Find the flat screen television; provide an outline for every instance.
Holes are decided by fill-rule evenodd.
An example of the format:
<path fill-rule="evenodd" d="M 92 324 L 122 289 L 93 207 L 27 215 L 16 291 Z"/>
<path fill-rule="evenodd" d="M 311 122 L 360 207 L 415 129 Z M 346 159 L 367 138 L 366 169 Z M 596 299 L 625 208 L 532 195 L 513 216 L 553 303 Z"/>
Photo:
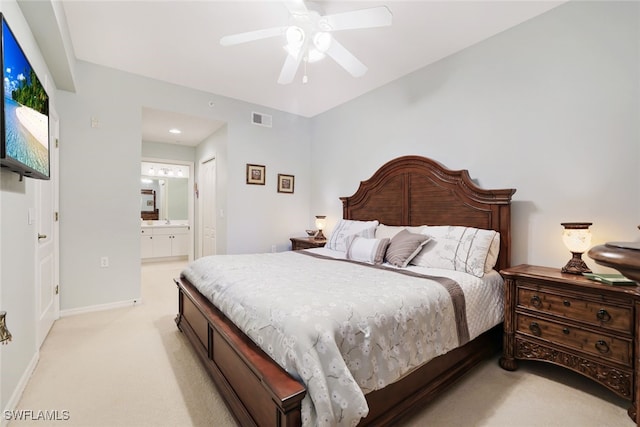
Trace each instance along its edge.
<path fill-rule="evenodd" d="M 9 169 L 23 176 L 45 180 L 50 178 L 49 131 L 49 97 L 6 21 L 4 15 L 0 14 L 2 30 L 1 35 L 1 62 L 3 73 L 3 83 L 4 100 L 1 106 L 0 155 L 0 165 Z"/>

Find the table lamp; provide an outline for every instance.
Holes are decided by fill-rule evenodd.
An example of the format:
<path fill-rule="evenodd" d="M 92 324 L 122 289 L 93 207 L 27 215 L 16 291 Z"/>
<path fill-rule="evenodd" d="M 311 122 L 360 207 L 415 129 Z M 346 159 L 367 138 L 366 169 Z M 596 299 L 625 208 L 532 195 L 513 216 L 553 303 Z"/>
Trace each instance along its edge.
<path fill-rule="evenodd" d="M 590 273 L 591 271 L 582 259 L 582 254 L 589 249 L 591 242 L 591 234 L 589 227 L 593 223 L 581 222 L 568 222 L 560 224 L 564 227 L 562 238 L 565 245 L 572 254 L 572 258 L 568 262 L 562 269 L 563 273 L 577 274 Z"/>
<path fill-rule="evenodd" d="M 315 223 L 317 229 L 318 227 L 318 231 L 314 238 L 316 240 L 326 240 L 326 238 L 323 233 L 322 230 L 325 228 L 326 224 L 326 216 L 324 215 L 318 215 L 314 218 L 316 218 Z"/>

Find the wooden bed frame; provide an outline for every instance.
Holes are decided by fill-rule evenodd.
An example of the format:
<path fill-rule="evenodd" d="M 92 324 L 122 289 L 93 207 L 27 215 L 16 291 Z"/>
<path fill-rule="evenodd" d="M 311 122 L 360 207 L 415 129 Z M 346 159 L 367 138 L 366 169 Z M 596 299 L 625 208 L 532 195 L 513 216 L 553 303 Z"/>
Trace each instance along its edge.
<path fill-rule="evenodd" d="M 354 195 L 342 198 L 344 219 L 377 220 L 386 225 L 461 225 L 495 230 L 501 233 L 501 248 L 496 270 L 510 267 L 510 201 L 515 189 L 485 190 L 474 184 L 466 170 L 454 171 L 445 168 L 431 159 L 417 156 L 404 156 L 386 163 L 368 180 L 362 182 Z M 291 427 L 301 425 L 301 401 L 307 393 L 304 385 L 294 379 L 272 360 L 186 280 L 182 278 L 176 281 L 179 291 L 179 311 L 175 322 L 190 342 L 240 425 Z M 359 425 L 387 425 L 417 410 L 478 363 L 501 349 L 502 324 L 463 346 L 436 358 L 396 383 L 365 395 L 371 412 Z"/>

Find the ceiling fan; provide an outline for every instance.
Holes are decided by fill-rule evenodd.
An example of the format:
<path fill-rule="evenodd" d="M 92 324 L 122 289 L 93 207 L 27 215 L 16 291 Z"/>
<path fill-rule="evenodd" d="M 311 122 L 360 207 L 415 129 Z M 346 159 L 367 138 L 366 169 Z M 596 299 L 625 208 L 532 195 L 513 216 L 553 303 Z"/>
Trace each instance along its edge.
<path fill-rule="evenodd" d="M 278 79 L 278 84 L 288 84 L 292 82 L 302 61 L 306 64 L 317 61 L 327 56 L 331 58 L 354 77 L 360 77 L 366 73 L 367 67 L 348 50 L 333 37 L 332 32 L 344 30 L 389 26 L 392 22 L 392 14 L 386 6 L 382 6 L 328 15 L 323 15 L 313 8 L 308 8 L 303 0 L 289 0 L 284 2 L 290 13 L 289 25 L 262 29 L 225 36 L 220 39 L 220 45 L 229 46 L 279 36 L 284 37 L 286 43 L 284 47 L 287 53 L 286 58 Z M 307 83 L 306 70 L 302 82 Z"/>

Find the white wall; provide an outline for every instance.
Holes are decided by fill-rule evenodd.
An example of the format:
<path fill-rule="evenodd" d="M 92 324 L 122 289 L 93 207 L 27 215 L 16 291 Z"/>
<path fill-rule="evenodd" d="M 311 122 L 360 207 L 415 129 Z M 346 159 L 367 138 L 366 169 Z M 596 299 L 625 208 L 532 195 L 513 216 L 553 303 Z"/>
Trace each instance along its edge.
<path fill-rule="evenodd" d="M 87 307 L 128 303 L 140 297 L 139 190 L 141 147 L 141 110 L 143 106 L 227 122 L 227 194 L 234 194 L 226 209 L 227 252 L 267 252 L 274 243 L 284 249 L 290 236 L 306 227 L 310 194 L 308 120 L 246 103 L 81 62 L 76 67 L 77 93 L 59 92 L 59 112 L 61 119 L 60 179 L 61 241 L 61 311 L 75 310 Z M 245 185 L 245 163 L 256 163 L 267 165 L 267 185 L 258 187 Z M 281 195 L 276 192 L 275 177 L 279 173 L 297 174 L 296 195 Z M 256 110 L 273 115 L 273 128 L 264 128 L 250 124 L 251 112 Z M 99 260 L 103 256 L 110 257 L 110 268 L 101 268 Z M 100 122 L 99 127 L 91 127 L 92 116 Z"/>
<path fill-rule="evenodd" d="M 0 311 L 7 311 L 7 326 L 13 336 L 12 343 L 0 346 L 0 409 L 4 410 L 9 404 L 14 404 L 19 396 L 15 393 L 24 383 L 37 358 L 35 311 L 35 273 L 34 268 L 37 231 L 34 224 L 28 224 L 28 209 L 37 207 L 35 193 L 38 181 L 26 177 L 21 183 L 17 174 L 1 169 L 0 174 Z M 20 9 L 14 0 L 0 1 L 0 9 L 34 69 L 43 83 L 50 97 L 50 110 L 54 112 L 56 103 L 55 86 L 47 66 Z"/>
<path fill-rule="evenodd" d="M 141 154 L 143 158 L 153 158 L 169 160 L 178 160 L 188 162 L 193 162 L 195 158 L 195 154 L 196 150 L 195 147 L 157 142 L 149 141 L 142 141 L 142 152 Z"/>
<path fill-rule="evenodd" d="M 561 242 L 561 221 L 591 221 L 594 245 L 613 240 L 638 240 L 640 233 L 636 228 L 640 221 L 640 130 L 639 123 L 640 5 L 636 2 L 571 2 L 319 116 L 312 121 L 312 157 L 323 160 L 313 165 L 312 212 L 329 214 L 330 224 L 342 215 L 339 197 L 354 194 L 359 182 L 368 178 L 383 163 L 400 155 L 415 154 L 431 157 L 451 169 L 466 169 L 484 188 L 516 188 L 512 210 L 513 242 L 512 262 L 562 267 L 571 256 Z M 587 263 L 593 268 L 600 268 L 585 255 Z"/>

